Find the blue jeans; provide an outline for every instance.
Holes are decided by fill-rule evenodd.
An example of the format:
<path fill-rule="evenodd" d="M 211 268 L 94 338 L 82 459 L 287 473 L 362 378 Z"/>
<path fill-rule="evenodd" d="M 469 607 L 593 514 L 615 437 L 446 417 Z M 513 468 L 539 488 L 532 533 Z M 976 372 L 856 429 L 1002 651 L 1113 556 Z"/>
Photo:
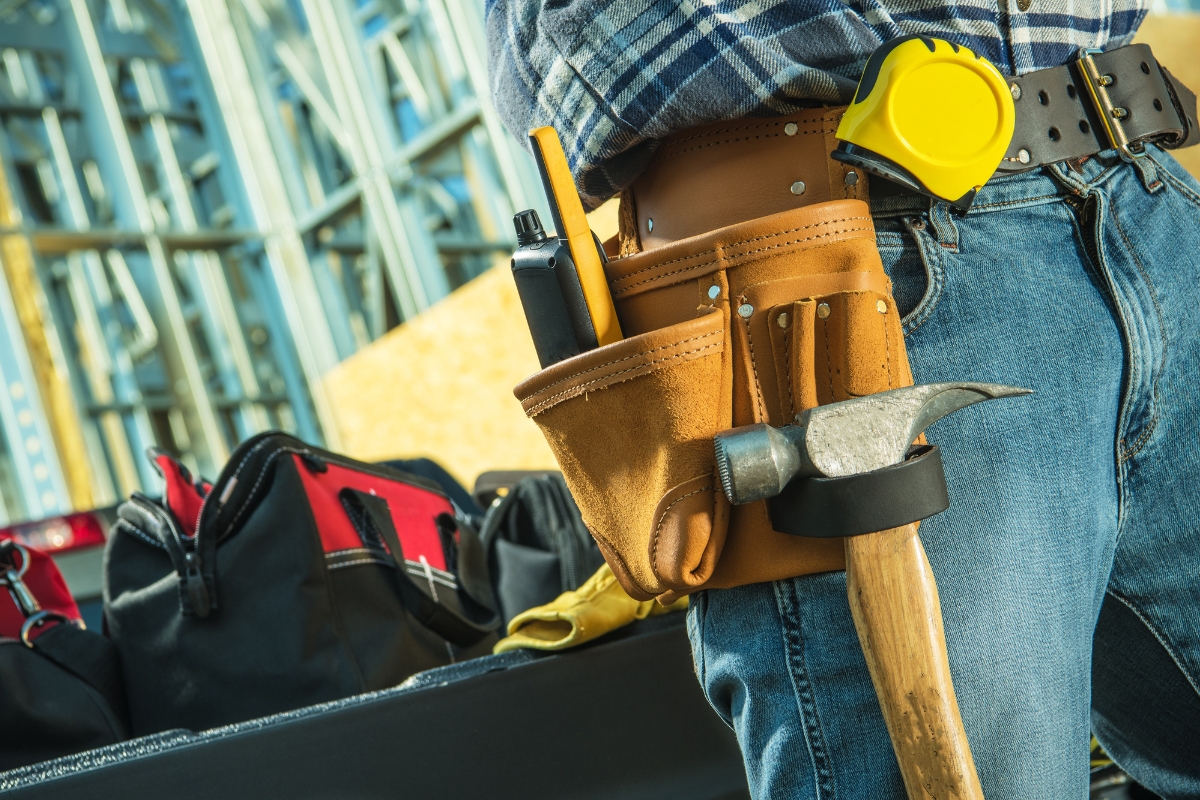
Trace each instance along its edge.
<path fill-rule="evenodd" d="M 1133 777 L 1166 798 L 1200 798 L 1200 186 L 1165 152 L 1151 147 L 1149 158 L 1132 167 L 1109 153 L 1087 160 L 1078 173 L 1063 165 L 989 182 L 965 218 L 911 197 L 873 201 L 879 246 L 902 312 L 910 359 L 917 382 L 976 380 L 1033 388 L 1032 397 L 984 403 L 953 414 L 930 428 L 929 439 L 942 447 L 952 506 L 921 525 L 920 534 L 937 578 L 956 693 L 985 794 L 991 800 L 1087 798 L 1089 730 Z M 849 611 L 844 573 L 829 573 L 697 594 L 687 619 L 696 669 L 708 700 L 739 736 L 753 797 L 884 800 L 906 796 Z"/>

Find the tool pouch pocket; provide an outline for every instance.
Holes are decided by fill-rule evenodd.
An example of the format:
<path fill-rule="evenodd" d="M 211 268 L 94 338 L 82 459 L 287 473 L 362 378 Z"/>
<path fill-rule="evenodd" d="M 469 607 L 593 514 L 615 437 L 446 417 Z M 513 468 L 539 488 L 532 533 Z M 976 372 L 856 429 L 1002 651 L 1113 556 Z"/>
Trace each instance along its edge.
<path fill-rule="evenodd" d="M 731 364 L 727 340 L 728 310 L 711 307 L 692 319 L 624 339 L 551 366 L 519 385 L 515 391 L 527 414 L 541 427 L 588 525 L 615 574 L 631 596 L 644 601 L 671 591 L 685 594 L 709 580 L 721 550 L 729 517 L 729 505 L 714 477 L 713 435 L 730 427 Z"/>
<path fill-rule="evenodd" d="M 635 598 L 670 602 L 699 588 L 726 587 L 842 568 L 844 557 L 841 540 L 796 537 L 774 531 L 764 501 L 731 508 L 714 473 L 713 435 L 731 427 L 759 422 L 784 425 L 806 408 L 911 383 L 899 320 L 875 242 L 873 224 L 865 202 L 847 200 L 817 204 L 750 221 L 609 262 L 606 272 L 626 339 L 553 365 L 516 387 L 517 397 L 546 436 L 586 522 L 622 586 Z"/>

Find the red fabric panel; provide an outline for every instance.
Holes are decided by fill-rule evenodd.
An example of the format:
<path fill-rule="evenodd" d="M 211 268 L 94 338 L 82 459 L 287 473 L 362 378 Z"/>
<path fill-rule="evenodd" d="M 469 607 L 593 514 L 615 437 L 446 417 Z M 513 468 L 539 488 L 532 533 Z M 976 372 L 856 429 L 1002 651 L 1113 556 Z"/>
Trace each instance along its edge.
<path fill-rule="evenodd" d="M 160 452 L 154 456 L 154 460 L 165 482 L 165 504 L 174 515 L 186 536 L 194 536 L 200 511 L 204 497 L 199 492 L 188 470 L 177 460 L 168 454 Z M 206 491 L 211 490 L 211 484 L 205 483 Z"/>
<path fill-rule="evenodd" d="M 30 555 L 31 562 L 21 579 L 44 610 L 54 610 L 74 620 L 80 620 L 80 613 L 57 567 L 48 555 L 36 549 L 25 547 Z M 13 639 L 18 639 L 25 618 L 6 587 L 0 587 L 0 636 Z M 31 634 L 31 639 L 36 638 L 41 630 L 48 630 L 52 625 L 48 623 L 43 629 L 35 629 Z M 8 535 L 0 532 L 0 538 L 9 539 Z"/>
<path fill-rule="evenodd" d="M 446 563 L 440 536 L 435 521 L 439 514 L 446 513 L 453 515 L 453 508 L 448 500 L 425 489 L 349 469 L 327 462 L 327 472 L 316 472 L 305 466 L 299 455 L 292 455 L 321 536 L 325 553 L 364 547 L 364 543 L 351 522 L 339 496 L 342 489 L 349 488 L 378 496 L 387 502 L 406 560 L 418 561 L 423 554 L 431 567 L 446 571 Z"/>

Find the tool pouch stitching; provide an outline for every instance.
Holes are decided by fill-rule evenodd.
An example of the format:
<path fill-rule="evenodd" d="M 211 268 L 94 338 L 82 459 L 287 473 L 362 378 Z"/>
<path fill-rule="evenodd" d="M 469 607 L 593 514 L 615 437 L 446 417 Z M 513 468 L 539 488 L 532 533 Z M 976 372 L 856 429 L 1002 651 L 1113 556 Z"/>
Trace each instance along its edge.
<path fill-rule="evenodd" d="M 759 421 L 783 424 L 796 412 L 874 383 L 903 384 L 908 375 L 898 317 L 872 235 L 873 224 L 862 203 L 844 201 L 813 206 L 773 218 L 724 229 L 689 256 L 677 249 L 610 262 L 610 283 L 621 314 L 640 304 L 643 330 L 659 321 L 680 320 L 558 363 L 526 380 L 515 392 L 527 414 L 542 428 L 589 527 L 623 587 L 636 599 L 674 598 L 707 586 L 739 585 L 753 580 L 720 578 L 722 553 L 728 550 L 727 536 L 799 539 L 771 531 L 765 508 L 731 507 L 715 480 L 711 436 L 736 425 Z M 791 557 L 790 575 L 841 567 L 840 548 L 830 557 L 828 546 L 820 558 Z M 698 305 L 689 304 L 682 283 L 693 284 Z M 780 313 L 792 314 L 792 326 L 779 326 Z M 855 374 L 846 373 L 848 359 L 855 361 Z M 746 317 L 733 310 L 750 304 Z M 884 315 L 875 307 L 885 300 Z"/>

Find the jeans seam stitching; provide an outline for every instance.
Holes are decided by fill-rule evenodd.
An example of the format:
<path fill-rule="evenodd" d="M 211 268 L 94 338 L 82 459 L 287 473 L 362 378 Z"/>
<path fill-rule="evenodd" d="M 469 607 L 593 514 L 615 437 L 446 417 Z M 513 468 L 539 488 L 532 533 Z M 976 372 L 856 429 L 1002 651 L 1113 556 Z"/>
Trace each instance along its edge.
<path fill-rule="evenodd" d="M 1106 593 L 1125 606 L 1136 616 L 1163 647 L 1173 662 L 1183 675 L 1196 694 L 1200 697 L 1200 686 L 1180 660 L 1174 649 L 1149 618 L 1138 609 L 1133 601 L 1111 588 L 1107 588 Z"/>
<path fill-rule="evenodd" d="M 1036 201 L 1053 199 L 1060 196 L 1057 194 L 1050 194 L 1031 197 L 972 206 L 972 211 L 1002 207 L 1027 203 L 1031 203 Z"/>
<path fill-rule="evenodd" d="M 1133 458 L 1142 450 L 1155 429 L 1159 417 L 1156 411 L 1154 411 L 1145 429 L 1133 443 L 1133 444 L 1121 451 L 1118 456 L 1118 464 L 1124 464 Z M 1153 394 L 1157 399 L 1157 393 Z"/>
<path fill-rule="evenodd" d="M 825 739 L 816 708 L 811 682 L 808 677 L 802 640 L 796 643 L 800 621 L 791 611 L 790 606 L 786 610 L 780 601 L 779 592 L 780 583 L 786 583 L 788 592 L 795 589 L 790 582 L 778 582 L 776 586 L 776 604 L 782 621 L 786 623 L 783 628 L 785 634 L 782 638 L 785 658 L 794 693 L 812 767 L 817 800 L 836 800 L 832 768 Z"/>
<path fill-rule="evenodd" d="M 1114 291 L 1110 281 L 1100 260 L 1099 246 L 1097 242 L 1096 258 L 1093 258 L 1092 251 L 1088 244 L 1088 235 L 1085 231 L 1078 213 L 1067 213 L 1071 224 L 1085 257 L 1084 262 L 1094 274 L 1097 281 L 1102 284 L 1103 292 L 1111 304 L 1110 315 L 1114 317 L 1119 329 L 1123 350 L 1125 346 L 1124 324 L 1120 322 L 1121 304 Z M 1122 476 L 1122 465 L 1119 438 L 1123 420 L 1124 409 L 1119 409 L 1118 413 L 1116 441 L 1114 445 L 1116 488 L 1118 495 L 1117 526 L 1117 541 L 1119 541 L 1124 521 L 1127 502 L 1125 491 L 1125 483 Z M 1130 354 L 1131 369 L 1136 368 L 1136 357 Z"/>
<path fill-rule="evenodd" d="M 1193 190 L 1180 180 L 1169 170 L 1152 156 L 1150 156 L 1150 160 L 1156 165 L 1167 182 L 1183 194 L 1184 194 L 1186 199 L 1194 205 L 1200 206 L 1200 196 Z"/>
<path fill-rule="evenodd" d="M 1129 448 L 1125 448 L 1119 458 L 1122 462 L 1134 456 L 1143 448 L 1156 426 L 1158 415 L 1159 381 L 1166 361 L 1168 344 L 1164 316 L 1155 287 L 1129 239 L 1114 212 L 1113 223 L 1125 244 L 1137 269 L 1149 291 L 1157 319 L 1162 343 L 1158 366 L 1154 374 L 1151 387 L 1151 416 L 1146 428 L 1138 438 Z"/>
<path fill-rule="evenodd" d="M 928 321 L 939 301 L 944 288 L 944 270 L 942 262 L 943 253 L 937 252 L 931 257 L 922 245 L 916 232 L 911 232 L 927 277 L 927 288 L 921 300 L 905 320 L 902 320 L 902 332 L 904 336 L 910 335 Z"/>
<path fill-rule="evenodd" d="M 1140 374 L 1142 368 L 1141 361 L 1130 337 L 1125 321 L 1127 315 L 1125 306 L 1114 284 L 1114 279 L 1104 263 L 1103 255 L 1100 251 L 1101 244 L 1099 235 L 1095 236 L 1095 260 L 1092 259 L 1091 248 L 1087 247 L 1087 234 L 1076 217 L 1073 221 L 1077 232 L 1098 278 L 1103 281 L 1107 293 L 1112 304 L 1112 313 L 1119 328 L 1123 351 L 1127 354 L 1129 370 L 1129 383 L 1123 387 L 1121 403 L 1118 410 L 1117 437 L 1114 443 L 1114 453 L 1120 482 L 1119 468 L 1123 463 L 1122 433 L 1130 421 L 1131 410 L 1126 400 L 1134 384 L 1133 377 Z M 1124 499 L 1118 513 L 1118 530 L 1122 524 L 1124 504 Z M 1104 212 L 1103 195 L 1097 194 L 1101 206 L 1097 212 Z M 1097 230 L 1102 218 L 1101 213 L 1097 213 L 1095 226 Z"/>

